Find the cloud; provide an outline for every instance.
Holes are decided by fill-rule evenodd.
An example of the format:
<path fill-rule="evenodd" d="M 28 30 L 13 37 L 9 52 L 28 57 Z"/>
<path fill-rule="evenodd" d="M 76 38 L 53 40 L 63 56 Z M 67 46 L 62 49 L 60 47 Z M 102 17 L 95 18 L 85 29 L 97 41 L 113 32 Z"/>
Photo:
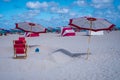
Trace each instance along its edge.
<path fill-rule="evenodd" d="M 120 17 L 120 14 L 119 16 L 120 12 L 117 11 L 113 9 L 106 9 L 108 10 L 104 10 L 104 12 L 100 10 L 96 10 L 96 12 L 94 14 L 95 17 L 99 17 L 104 18 L 108 20 L 113 23 L 118 25 Z"/>
<path fill-rule="evenodd" d="M 88 4 L 87 3 L 85 0 L 76 0 L 78 1 L 74 1 L 73 4 L 80 6 L 84 6 Z"/>
<path fill-rule="evenodd" d="M 30 10 L 26 13 L 29 17 L 33 17 L 39 14 L 40 12 L 40 10 Z"/>
<path fill-rule="evenodd" d="M 46 2 L 44 2 L 40 3 L 39 1 L 33 2 L 29 1 L 31 2 L 27 2 L 26 5 L 29 9 L 34 9 L 47 8 L 48 7 L 48 3 Z"/>
<path fill-rule="evenodd" d="M 41 11 L 45 11 L 55 13 L 59 13 L 57 14 L 61 13 L 65 14 L 63 13 L 68 13 L 69 11 L 69 9 L 67 8 L 62 7 L 64 8 L 60 8 L 59 4 L 53 1 L 49 2 L 44 2 L 40 3 L 39 1 L 33 2 L 29 1 L 31 2 L 27 2 L 26 4 L 27 8 L 32 9 L 37 9 Z"/>
<path fill-rule="evenodd" d="M 118 9 L 120 10 L 120 5 L 118 5 Z"/>
<path fill-rule="evenodd" d="M 69 11 L 69 9 L 67 8 L 63 8 L 51 7 L 50 11 L 51 9 L 51 12 L 56 13 L 68 13 Z"/>
<path fill-rule="evenodd" d="M 49 7 L 58 7 L 59 5 L 59 4 L 53 1 L 49 2 L 48 3 Z"/>
<path fill-rule="evenodd" d="M 112 3 L 114 1 L 112 0 L 92 0 L 93 3 L 99 3 L 97 4 L 104 3 Z"/>
<path fill-rule="evenodd" d="M 2 0 L 5 2 L 10 2 L 12 0 Z"/>
<path fill-rule="evenodd" d="M 74 12 L 70 12 L 69 15 L 71 16 L 75 16 L 77 14 Z"/>
<path fill-rule="evenodd" d="M 34 17 L 34 19 L 36 15 L 37 16 L 40 12 L 40 10 L 29 10 L 19 15 L 19 18 L 24 19 L 30 19 Z"/>
<path fill-rule="evenodd" d="M 113 1 L 114 0 L 92 0 L 92 6 L 96 8 L 104 8 L 113 7 L 113 3 L 112 5 Z"/>
<path fill-rule="evenodd" d="M 61 8 L 63 9 L 59 9 L 58 8 L 57 13 L 68 13 L 69 11 L 69 9 L 65 8 Z"/>
<path fill-rule="evenodd" d="M 0 18 L 4 17 L 2 16 L 4 15 L 0 14 Z"/>

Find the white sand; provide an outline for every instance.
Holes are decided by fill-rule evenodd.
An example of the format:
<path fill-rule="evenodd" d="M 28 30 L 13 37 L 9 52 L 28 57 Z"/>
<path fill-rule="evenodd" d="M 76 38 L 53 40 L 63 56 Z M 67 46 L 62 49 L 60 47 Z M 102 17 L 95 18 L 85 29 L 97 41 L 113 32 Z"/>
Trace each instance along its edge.
<path fill-rule="evenodd" d="M 88 43 L 88 36 L 84 36 L 87 35 L 83 32 L 77 33 L 77 35 L 73 37 L 60 37 L 60 34 L 51 33 L 41 34 L 40 37 L 26 37 L 27 43 L 30 47 L 28 49 L 28 55 L 27 59 L 13 59 L 13 40 L 17 39 L 18 37 L 23 35 L 16 35 L 0 36 L 0 80 L 120 80 L 120 35 L 120 31 L 113 31 L 100 36 L 91 36 L 91 40 L 89 44 Z M 84 59 L 88 56 L 84 53 L 87 53 L 87 48 L 90 48 L 90 52 L 91 54 L 88 59 L 89 60 Z M 39 53 L 35 53 L 35 51 L 36 47 L 37 48 L 41 49 Z"/>

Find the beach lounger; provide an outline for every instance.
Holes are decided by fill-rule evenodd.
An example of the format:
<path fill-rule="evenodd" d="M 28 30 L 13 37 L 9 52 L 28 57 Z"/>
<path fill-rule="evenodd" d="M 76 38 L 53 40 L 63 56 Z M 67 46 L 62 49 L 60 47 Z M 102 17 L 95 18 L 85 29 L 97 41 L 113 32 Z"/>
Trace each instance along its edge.
<path fill-rule="evenodd" d="M 14 57 L 15 59 L 22 58 L 26 58 L 27 56 L 27 48 L 26 41 L 21 39 L 17 40 L 15 40 L 13 41 L 14 53 Z"/>

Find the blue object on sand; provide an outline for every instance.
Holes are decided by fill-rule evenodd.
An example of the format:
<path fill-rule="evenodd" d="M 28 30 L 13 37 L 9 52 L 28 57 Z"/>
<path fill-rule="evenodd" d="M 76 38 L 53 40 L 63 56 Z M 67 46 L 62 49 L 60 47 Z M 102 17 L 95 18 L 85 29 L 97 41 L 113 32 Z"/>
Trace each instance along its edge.
<path fill-rule="evenodd" d="M 39 52 L 39 48 L 37 48 L 36 47 L 35 52 Z"/>

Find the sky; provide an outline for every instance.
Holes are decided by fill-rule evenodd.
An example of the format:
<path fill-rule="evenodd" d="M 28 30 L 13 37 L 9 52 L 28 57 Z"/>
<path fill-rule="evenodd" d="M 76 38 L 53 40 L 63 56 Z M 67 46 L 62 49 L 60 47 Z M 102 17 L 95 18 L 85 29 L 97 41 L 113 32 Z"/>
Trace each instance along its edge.
<path fill-rule="evenodd" d="M 55 27 L 68 26 L 69 22 L 69 19 L 81 17 L 88 16 L 93 17 L 102 18 L 106 19 L 117 26 L 118 27 L 120 27 L 120 1 L 118 0 L 0 0 L 0 28 L 11 29 L 11 28 L 15 28 L 15 23 L 24 22 L 32 22 L 43 25 L 45 27 Z"/>

